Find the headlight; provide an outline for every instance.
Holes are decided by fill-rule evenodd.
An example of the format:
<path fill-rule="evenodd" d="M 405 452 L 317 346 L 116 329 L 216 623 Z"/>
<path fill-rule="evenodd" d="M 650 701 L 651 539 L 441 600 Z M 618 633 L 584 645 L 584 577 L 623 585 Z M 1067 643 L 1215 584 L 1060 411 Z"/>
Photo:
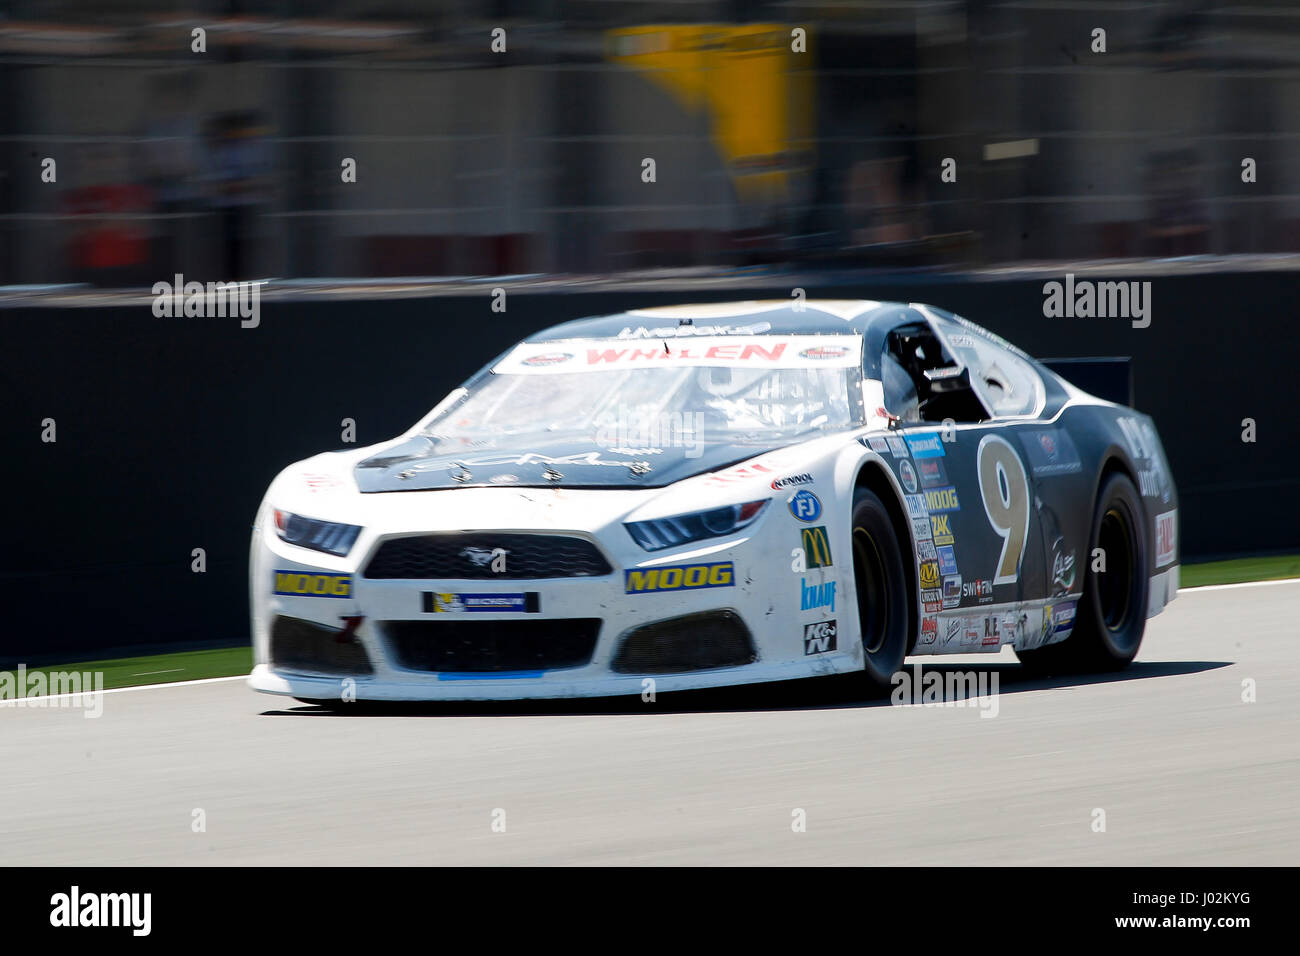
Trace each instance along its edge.
<path fill-rule="evenodd" d="M 362 529 L 357 526 L 308 518 L 277 509 L 273 509 L 276 534 L 280 539 L 297 546 L 341 556 L 348 554 Z"/>
<path fill-rule="evenodd" d="M 742 504 L 729 505 L 714 509 L 670 517 L 636 522 L 627 522 L 625 526 L 635 541 L 645 550 L 654 551 L 708 538 L 731 534 L 749 525 L 759 517 L 769 502 L 769 498 Z"/>

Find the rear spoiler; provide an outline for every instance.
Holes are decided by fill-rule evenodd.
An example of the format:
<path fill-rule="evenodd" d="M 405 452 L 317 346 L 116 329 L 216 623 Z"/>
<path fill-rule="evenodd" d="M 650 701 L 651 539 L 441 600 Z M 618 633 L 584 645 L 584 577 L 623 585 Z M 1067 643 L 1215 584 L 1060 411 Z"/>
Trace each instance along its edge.
<path fill-rule="evenodd" d="M 1132 407 L 1134 403 L 1132 361 L 1130 357 L 1091 357 L 1087 358 L 1061 358 L 1040 360 L 1042 365 L 1084 391 L 1104 400 Z"/>

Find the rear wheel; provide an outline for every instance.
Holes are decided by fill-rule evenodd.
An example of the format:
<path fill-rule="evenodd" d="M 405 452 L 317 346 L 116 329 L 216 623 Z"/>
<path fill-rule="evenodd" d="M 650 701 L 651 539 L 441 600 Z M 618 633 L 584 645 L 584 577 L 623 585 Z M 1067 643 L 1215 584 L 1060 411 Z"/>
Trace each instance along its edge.
<path fill-rule="evenodd" d="M 886 509 L 877 496 L 864 487 L 855 492 L 851 532 L 854 577 L 860 627 L 865 663 L 862 679 L 865 691 L 875 697 L 889 692 L 893 675 L 901 669 L 909 642 L 910 616 L 906 572 L 902 557 L 903 550 Z"/>
<path fill-rule="evenodd" d="M 1137 654 L 1145 629 L 1149 591 L 1148 556 L 1144 513 L 1138 493 L 1131 480 L 1121 473 L 1113 473 L 1103 482 L 1092 524 L 1090 551 L 1084 556 L 1086 575 L 1072 633 L 1064 642 L 1017 654 L 1023 664 L 1039 673 L 1118 670 L 1129 664 Z M 1104 559 L 1104 570 L 1093 571 L 1093 565 Z"/>

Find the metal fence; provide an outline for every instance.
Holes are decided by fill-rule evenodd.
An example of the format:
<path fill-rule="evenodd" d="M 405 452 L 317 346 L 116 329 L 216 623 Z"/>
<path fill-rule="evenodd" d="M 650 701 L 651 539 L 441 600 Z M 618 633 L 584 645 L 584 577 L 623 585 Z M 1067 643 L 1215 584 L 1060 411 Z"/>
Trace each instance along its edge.
<path fill-rule="evenodd" d="M 180 272 L 195 278 L 516 274 L 774 263 L 929 266 L 1062 258 L 1294 252 L 1300 244 L 1300 8 L 1283 1 L 1232 4 L 918 0 L 864 3 L 472 2 L 320 2 L 306 16 L 291 2 L 178 4 L 170 11 L 123 0 L 96 2 L 11 2 L 0 25 L 0 284 L 84 282 L 104 286 L 146 285 Z"/>

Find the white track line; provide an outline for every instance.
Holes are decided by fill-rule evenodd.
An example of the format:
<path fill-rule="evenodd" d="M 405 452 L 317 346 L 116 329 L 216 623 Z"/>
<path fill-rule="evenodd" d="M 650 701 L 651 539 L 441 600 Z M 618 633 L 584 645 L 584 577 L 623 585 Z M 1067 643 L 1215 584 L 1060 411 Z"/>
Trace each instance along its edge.
<path fill-rule="evenodd" d="M 1207 585 L 1184 588 L 1180 587 L 1179 593 L 1223 590 L 1300 583 L 1300 578 L 1279 579 L 1216 585 Z"/>
<path fill-rule="evenodd" d="M 98 694 L 109 694 L 156 689 L 181 687 L 241 680 L 246 680 L 248 675 L 228 676 L 177 682 L 149 684 L 95 691 L 86 691 L 48 696 L 40 696 L 9 700 L 0 700 L 0 707 L 13 707 L 27 702 L 46 701 L 75 698 Z"/>

